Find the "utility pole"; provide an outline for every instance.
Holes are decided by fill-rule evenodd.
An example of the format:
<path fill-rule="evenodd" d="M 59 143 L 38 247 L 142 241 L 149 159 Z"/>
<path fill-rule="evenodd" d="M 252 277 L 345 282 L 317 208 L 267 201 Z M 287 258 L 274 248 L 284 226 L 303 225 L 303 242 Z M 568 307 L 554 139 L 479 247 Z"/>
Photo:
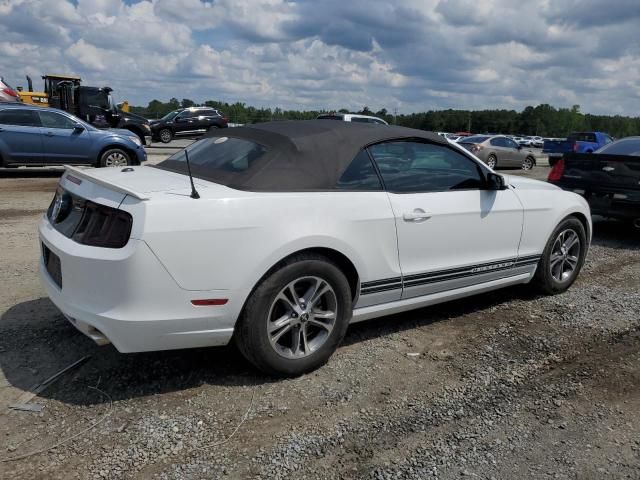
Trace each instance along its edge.
<path fill-rule="evenodd" d="M 398 111 L 397 107 L 394 107 L 393 122 L 394 125 L 398 124 L 397 123 L 397 111 Z"/>
<path fill-rule="evenodd" d="M 469 112 L 468 115 L 468 123 L 467 132 L 471 133 L 471 112 Z"/>

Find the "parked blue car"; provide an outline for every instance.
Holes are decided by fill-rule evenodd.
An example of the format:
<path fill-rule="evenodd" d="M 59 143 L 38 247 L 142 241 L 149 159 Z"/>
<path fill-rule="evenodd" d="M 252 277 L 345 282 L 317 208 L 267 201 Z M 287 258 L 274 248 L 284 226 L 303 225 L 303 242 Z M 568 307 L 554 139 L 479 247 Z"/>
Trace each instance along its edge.
<path fill-rule="evenodd" d="M 137 165 L 146 160 L 146 153 L 137 135 L 127 130 L 105 129 L 98 129 L 74 116 L 63 111 L 51 108 L 24 105 L 19 103 L 0 103 L 0 167 L 65 165 L 92 165 L 98 167 L 118 167 L 128 165 Z"/>

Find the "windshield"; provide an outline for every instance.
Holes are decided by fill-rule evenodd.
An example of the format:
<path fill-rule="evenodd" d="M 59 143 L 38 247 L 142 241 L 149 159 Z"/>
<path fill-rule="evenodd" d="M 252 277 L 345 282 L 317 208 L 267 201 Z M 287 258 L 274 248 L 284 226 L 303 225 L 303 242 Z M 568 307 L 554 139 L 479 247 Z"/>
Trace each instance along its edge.
<path fill-rule="evenodd" d="M 631 137 L 633 138 L 622 139 L 606 145 L 597 150 L 595 153 L 615 155 L 619 155 L 640 156 L 640 137 Z"/>
<path fill-rule="evenodd" d="M 459 143 L 479 144 L 484 142 L 491 137 L 487 136 L 470 136 L 472 137 L 467 137 Z"/>
<path fill-rule="evenodd" d="M 169 113 L 162 117 L 161 120 L 167 121 L 171 120 L 175 117 L 181 112 L 177 110 Z"/>

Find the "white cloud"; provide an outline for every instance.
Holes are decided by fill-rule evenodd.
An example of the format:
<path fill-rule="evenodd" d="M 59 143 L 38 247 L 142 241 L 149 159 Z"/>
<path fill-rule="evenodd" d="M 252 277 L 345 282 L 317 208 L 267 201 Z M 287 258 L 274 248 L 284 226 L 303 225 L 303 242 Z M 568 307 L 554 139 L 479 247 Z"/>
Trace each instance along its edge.
<path fill-rule="evenodd" d="M 400 5 L 379 0 L 326 0 L 322 2 L 271 0 L 148 0 L 134 1 L 115 0 L 0 0 L 0 73 L 13 84 L 21 84 L 25 74 L 36 76 L 50 72 L 78 73 L 87 84 L 111 85 L 117 96 L 142 105 L 152 99 L 189 98 L 199 101 L 212 98 L 258 105 L 305 108 L 391 108 L 400 106 L 404 112 L 437 108 L 521 108 L 529 104 L 550 103 L 559 106 L 581 103 L 583 111 L 636 114 L 640 109 L 638 81 L 640 70 L 640 38 L 636 33 L 634 0 L 609 5 L 601 23 L 579 8 L 569 8 L 547 0 L 533 0 L 515 3 L 510 0 L 408 0 Z M 606 0 L 587 0 L 592 9 L 602 9 Z"/>

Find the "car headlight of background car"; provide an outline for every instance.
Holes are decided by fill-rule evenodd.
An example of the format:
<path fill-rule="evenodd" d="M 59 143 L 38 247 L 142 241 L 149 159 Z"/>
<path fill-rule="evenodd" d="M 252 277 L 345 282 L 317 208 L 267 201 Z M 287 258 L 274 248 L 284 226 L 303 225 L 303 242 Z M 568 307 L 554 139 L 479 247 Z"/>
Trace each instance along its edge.
<path fill-rule="evenodd" d="M 126 137 L 135 143 L 137 144 L 135 145 L 142 146 L 142 144 L 138 136 L 133 135 L 135 136 L 128 136 Z"/>

